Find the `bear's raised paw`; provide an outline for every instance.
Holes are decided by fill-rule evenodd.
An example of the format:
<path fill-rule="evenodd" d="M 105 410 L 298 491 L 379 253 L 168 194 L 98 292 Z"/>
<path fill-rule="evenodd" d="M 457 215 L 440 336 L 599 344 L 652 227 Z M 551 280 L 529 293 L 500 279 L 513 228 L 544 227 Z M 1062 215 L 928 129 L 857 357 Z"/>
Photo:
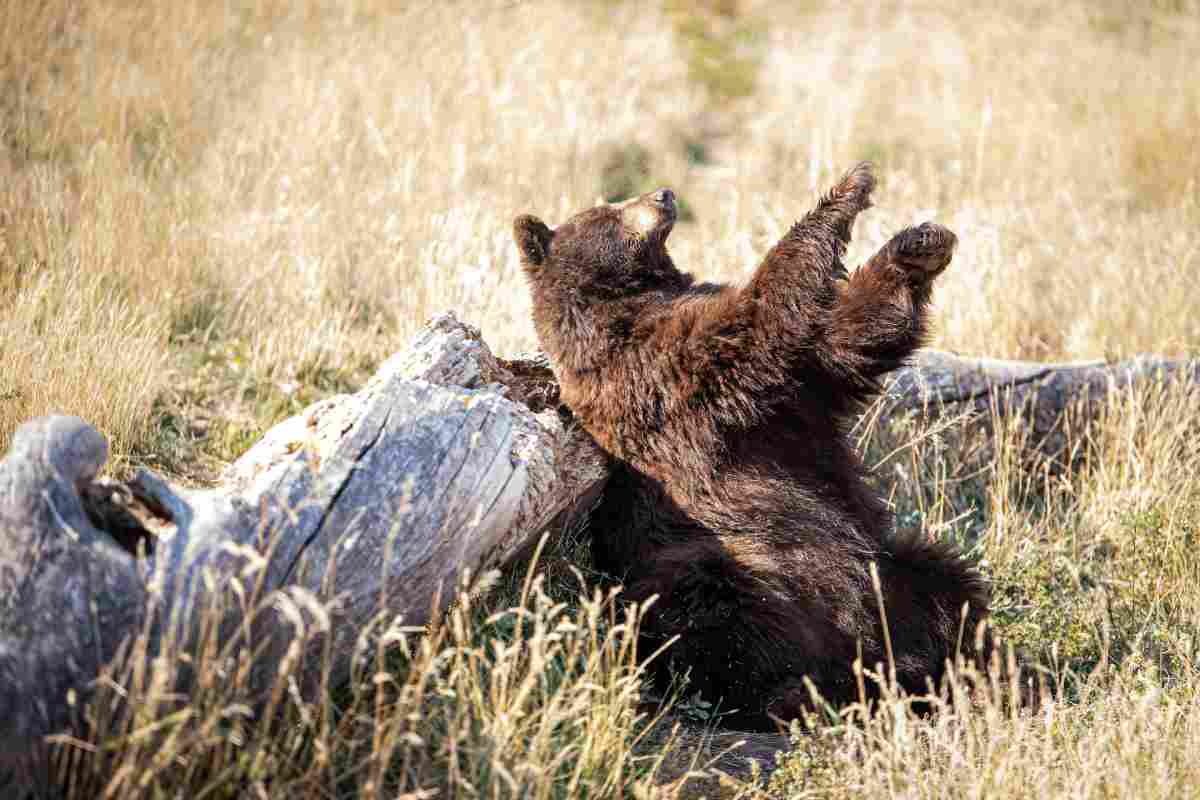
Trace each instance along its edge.
<path fill-rule="evenodd" d="M 930 222 L 925 222 L 919 226 L 907 228 L 895 235 L 883 249 L 880 255 L 887 254 L 892 262 L 909 273 L 910 277 L 923 281 L 934 278 L 944 270 L 951 261 L 957 241 L 955 234 L 943 226 Z"/>

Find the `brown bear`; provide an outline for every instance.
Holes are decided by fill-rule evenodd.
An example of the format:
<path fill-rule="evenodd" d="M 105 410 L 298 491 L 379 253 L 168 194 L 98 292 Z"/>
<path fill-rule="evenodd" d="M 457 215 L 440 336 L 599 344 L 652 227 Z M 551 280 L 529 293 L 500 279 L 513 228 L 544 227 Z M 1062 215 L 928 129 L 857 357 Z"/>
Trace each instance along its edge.
<path fill-rule="evenodd" d="M 887 661 L 887 643 L 870 565 L 878 569 L 897 681 L 908 692 L 921 695 L 938 682 L 960 646 L 972 657 L 977 625 L 988 615 L 988 583 L 952 547 L 915 532 L 896 533 L 891 513 L 865 479 L 865 468 L 846 435 L 847 422 L 879 389 L 879 377 L 901 365 L 925 337 L 931 283 L 949 264 L 956 239 L 949 229 L 930 223 L 901 231 L 852 275 L 841 264 L 853 221 L 868 205 L 874 181 L 869 164 L 859 164 L 773 247 L 744 287 L 700 282 L 674 265 L 665 245 L 678 211 L 669 188 L 580 212 L 553 230 L 531 215 L 517 217 L 513 231 L 532 296 L 535 328 L 560 382 L 563 402 L 614 461 L 614 474 L 592 518 L 594 564 L 624 581 L 626 598 L 640 602 L 657 595 L 642 629 L 644 655 L 678 637 L 650 667 L 658 681 L 683 668 L 690 674 L 690 688 L 736 712 L 731 722 L 760 730 L 812 707 L 806 677 L 829 704 L 846 704 L 861 695 L 851 664 L 859 657 L 867 670 Z"/>

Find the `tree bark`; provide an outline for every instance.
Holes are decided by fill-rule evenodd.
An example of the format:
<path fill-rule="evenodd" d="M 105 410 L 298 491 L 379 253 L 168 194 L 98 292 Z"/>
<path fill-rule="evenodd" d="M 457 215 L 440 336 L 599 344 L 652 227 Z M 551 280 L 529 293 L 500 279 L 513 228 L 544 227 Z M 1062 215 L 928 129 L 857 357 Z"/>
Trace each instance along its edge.
<path fill-rule="evenodd" d="M 176 488 L 144 470 L 125 483 L 97 479 L 108 453 L 104 437 L 80 419 L 51 416 L 22 425 L 0 467 L 0 787 L 5 770 L 34 782 L 33 772 L 46 769 L 42 738 L 78 724 L 74 715 L 90 684 L 133 635 L 149 630 L 148 659 L 166 637 L 190 641 L 198 635 L 204 613 L 231 582 L 251 573 L 259 598 L 279 591 L 295 599 L 287 610 L 258 616 L 248 634 L 237 617 L 224 621 L 221 636 L 242 636 L 256 648 L 255 681 L 266 687 L 300 626 L 318 625 L 327 636 L 331 682 L 347 678 L 358 634 L 381 610 L 403 615 L 407 625 L 423 625 L 451 599 L 463 569 L 477 573 L 511 559 L 549 527 L 567 525 L 594 499 L 607 476 L 606 457 L 557 405 L 557 391 L 548 367 L 534 358 L 504 363 L 493 356 L 474 330 L 445 314 L 431 321 L 408 349 L 389 359 L 361 392 L 326 399 L 274 428 L 230 468 L 219 488 L 197 492 Z M 302 602 L 305 593 L 322 607 Z"/>
<path fill-rule="evenodd" d="M 544 358 L 496 359 L 475 331 L 447 314 L 433 319 L 407 349 L 390 358 L 361 392 L 326 399 L 276 427 L 231 467 L 218 488 L 198 491 L 174 487 L 146 470 L 124 483 L 98 477 L 108 455 L 105 439 L 82 420 L 58 416 L 34 420 L 21 427 L 0 467 L 0 787 L 42 767 L 44 737 L 77 726 L 76 710 L 105 665 L 130 655 L 124 647 L 139 632 L 148 632 L 147 659 L 166 638 L 194 638 L 214 594 L 252 572 L 261 597 L 274 592 L 296 599 L 289 609 L 256 617 L 251 631 L 235 618 L 220 627 L 221 635 L 254 641 L 259 676 L 270 676 L 288 652 L 298 624 L 320 627 L 333 683 L 348 678 L 359 634 L 380 611 L 403 615 L 407 624 L 422 625 L 445 607 L 464 569 L 476 574 L 514 558 L 546 532 L 582 521 L 607 479 L 607 458 L 559 405 L 557 386 Z M 964 358 L 930 351 L 886 380 L 885 413 L 940 413 L 947 408 L 995 409 L 1027 418 L 1038 445 L 1053 451 L 1062 411 L 1081 399 L 1092 404 L 1112 389 L 1158 379 L 1196 381 L 1198 363 L 1142 358 L 1124 362 L 1051 365 Z"/>
<path fill-rule="evenodd" d="M 1143 355 L 1114 363 L 1100 360 L 1063 363 L 1043 363 L 959 356 L 948 352 L 929 350 L 919 352 L 911 365 L 885 376 L 882 414 L 885 418 L 902 412 L 928 417 L 946 413 L 969 414 L 977 425 L 989 426 L 997 419 L 1012 418 L 1025 427 L 1025 445 L 1062 465 L 1072 460 L 1067 448 L 1067 420 L 1084 421 L 1092 419 L 1116 392 L 1137 387 L 1176 383 L 1193 385 L 1200 381 L 1200 359 L 1179 360 Z"/>

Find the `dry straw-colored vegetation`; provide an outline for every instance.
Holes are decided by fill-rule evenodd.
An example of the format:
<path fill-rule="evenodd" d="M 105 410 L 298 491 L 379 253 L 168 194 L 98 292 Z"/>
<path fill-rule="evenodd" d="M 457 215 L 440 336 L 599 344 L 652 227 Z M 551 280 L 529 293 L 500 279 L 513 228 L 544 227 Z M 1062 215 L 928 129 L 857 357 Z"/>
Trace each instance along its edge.
<path fill-rule="evenodd" d="M 899 226 L 932 217 L 958 231 L 962 245 L 938 292 L 937 345 L 978 354 L 1052 360 L 1197 350 L 1200 252 L 1200 83 L 1194 76 L 1200 12 L 1195 0 L 983 3 L 660 2 L 252 3 L 43 0 L 0 4 L 0 445 L 24 418 L 57 410 L 82 415 L 111 437 L 119 467 L 149 462 L 182 479 L 204 481 L 273 422 L 326 393 L 354 386 L 431 312 L 453 306 L 503 353 L 535 344 L 509 229 L 514 214 L 531 210 L 553 223 L 591 202 L 668 182 L 687 203 L 672 249 L 679 263 L 710 278 L 739 279 L 835 174 L 862 157 L 879 164 L 878 206 L 860 221 L 851 259 L 862 258 Z M 1050 470 L 1020 455 L 1021 431 L 1003 426 L 986 440 L 960 423 L 862 425 L 863 444 L 902 517 L 963 541 L 995 579 L 998 623 L 1012 640 L 1054 667 L 1064 700 L 1038 716 L 1009 716 L 998 703 L 916 719 L 898 702 L 867 719 L 854 712 L 800 738 L 769 790 L 785 797 L 1185 797 L 1199 785 L 1200 719 L 1200 453 L 1196 396 L 1158 391 L 1114 398 L 1105 419 L 1075 431 L 1073 470 Z M 153 675 L 121 675 L 93 707 L 100 756 L 74 761 L 76 796 L 164 797 L 637 796 L 695 791 L 651 780 L 666 743 L 632 745 L 647 729 L 625 612 L 558 577 L 523 591 L 519 570 L 426 635 L 394 631 L 392 651 L 314 707 L 280 694 L 288 721 L 273 731 L 245 717 L 233 663 L 180 707 Z M 562 573 L 569 559 L 586 568 L 585 547 L 555 546 L 542 563 Z M 677 713 L 700 720 L 711 707 L 692 699 Z"/>

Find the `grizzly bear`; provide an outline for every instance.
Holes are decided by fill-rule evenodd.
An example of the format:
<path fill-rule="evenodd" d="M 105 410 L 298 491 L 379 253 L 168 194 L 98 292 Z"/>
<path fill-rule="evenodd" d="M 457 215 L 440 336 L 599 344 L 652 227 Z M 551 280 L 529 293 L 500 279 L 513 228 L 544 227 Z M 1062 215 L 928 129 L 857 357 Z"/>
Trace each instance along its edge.
<path fill-rule="evenodd" d="M 869 164 L 859 164 L 771 249 L 744 287 L 698 281 L 675 266 L 665 245 L 678 213 L 672 190 L 660 189 L 625 202 L 583 210 L 554 230 L 529 214 L 515 218 L 514 235 L 531 293 L 535 329 L 559 379 L 562 400 L 613 461 L 614 473 L 592 518 L 594 565 L 624 581 L 624 597 L 637 602 L 657 596 L 643 624 L 641 650 L 645 655 L 676 639 L 649 667 L 659 682 L 685 669 L 693 689 L 720 703 L 737 726 L 764 729 L 813 707 L 807 680 L 829 704 L 845 704 L 861 697 L 853 663 L 887 664 L 889 639 L 898 686 L 916 695 L 937 684 L 957 652 L 974 657 L 976 627 L 988 615 L 988 583 L 953 547 L 916 532 L 897 532 L 886 504 L 867 483 L 865 467 L 848 438 L 847 423 L 880 390 L 879 377 L 901 365 L 925 337 L 932 281 L 948 266 L 957 239 L 948 229 L 928 222 L 899 233 L 851 275 L 841 263 L 856 215 L 867 207 L 875 181 Z M 887 620 L 882 616 L 872 566 L 876 569 Z"/>

